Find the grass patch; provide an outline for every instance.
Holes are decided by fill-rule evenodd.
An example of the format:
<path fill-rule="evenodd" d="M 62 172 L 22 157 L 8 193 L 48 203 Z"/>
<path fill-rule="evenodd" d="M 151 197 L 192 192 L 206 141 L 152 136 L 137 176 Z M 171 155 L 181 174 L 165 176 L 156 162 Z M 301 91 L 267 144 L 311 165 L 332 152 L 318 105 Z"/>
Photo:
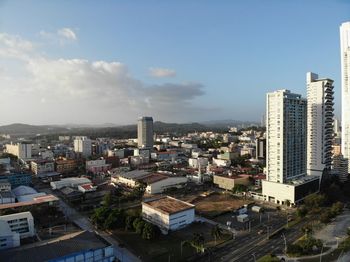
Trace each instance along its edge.
<path fill-rule="evenodd" d="M 113 231 L 113 235 L 124 244 L 128 248 L 141 258 L 142 261 L 154 261 L 165 262 L 169 261 L 169 256 L 171 261 L 183 261 L 188 257 L 194 255 L 196 252 L 194 248 L 189 246 L 184 245 L 182 248 L 182 256 L 181 253 L 181 242 L 192 239 L 194 233 L 202 233 L 205 239 L 205 248 L 215 246 L 215 241 L 211 234 L 212 225 L 206 224 L 195 223 L 179 231 L 171 232 L 167 235 L 161 235 L 158 239 L 148 240 L 142 239 L 141 236 L 134 232 L 119 230 Z M 217 240 L 217 245 L 231 238 L 231 235 L 226 230 L 221 238 Z"/>
<path fill-rule="evenodd" d="M 275 256 L 273 256 L 269 254 L 270 255 L 266 255 L 258 259 L 257 262 L 279 262 L 280 260 Z"/>

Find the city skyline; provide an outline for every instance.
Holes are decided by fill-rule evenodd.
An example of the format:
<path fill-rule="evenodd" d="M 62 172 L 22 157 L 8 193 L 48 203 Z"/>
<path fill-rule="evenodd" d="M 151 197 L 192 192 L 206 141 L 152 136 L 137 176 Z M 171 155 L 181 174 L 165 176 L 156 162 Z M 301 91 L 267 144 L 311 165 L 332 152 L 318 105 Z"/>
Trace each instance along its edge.
<path fill-rule="evenodd" d="M 350 4 L 344 1 L 311 1 L 307 3 L 269 1 L 267 5 L 256 1 L 214 4 L 206 1 L 196 2 L 159 3 L 113 2 L 103 6 L 88 2 L 85 6 L 80 3 L 66 3 L 64 7 L 57 2 L 43 3 L 34 2 L 20 3 L 15 1 L 1 3 L 0 64 L 0 96 L 6 98 L 0 105 L 2 125 L 17 122 L 39 124 L 101 124 L 105 123 L 126 124 L 134 123 L 138 116 L 152 115 L 156 121 L 175 122 L 197 122 L 209 120 L 228 119 L 259 121 L 265 108 L 264 93 L 279 89 L 290 89 L 306 98 L 305 85 L 305 72 L 314 71 L 325 77 L 334 78 L 335 94 L 335 115 L 340 118 L 340 93 L 339 25 L 349 19 Z M 15 103 L 17 107 L 9 114 L 3 113 Z M 320 19 L 326 15 L 329 19 Z"/>

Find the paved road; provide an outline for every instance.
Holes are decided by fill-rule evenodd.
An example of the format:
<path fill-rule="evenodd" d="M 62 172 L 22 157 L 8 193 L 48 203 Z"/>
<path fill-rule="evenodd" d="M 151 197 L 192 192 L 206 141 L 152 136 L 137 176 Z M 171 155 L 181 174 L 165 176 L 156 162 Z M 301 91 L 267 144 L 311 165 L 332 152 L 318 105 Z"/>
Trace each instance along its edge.
<path fill-rule="evenodd" d="M 109 243 L 114 246 L 114 254 L 120 261 L 125 262 L 141 262 L 141 260 L 127 249 L 125 248 L 121 248 L 118 241 L 111 237 L 111 234 L 100 230 L 95 229 L 95 228 L 86 217 L 82 215 L 73 208 L 69 206 L 66 202 L 62 200 L 60 196 L 54 191 L 49 188 L 45 188 L 40 190 L 48 194 L 52 194 L 59 198 L 59 206 L 62 211 L 65 215 L 68 218 L 80 227 L 81 229 L 86 230 L 91 232 L 95 232 L 105 239 Z"/>
<path fill-rule="evenodd" d="M 267 239 L 267 233 L 260 235 L 256 234 L 262 227 L 253 228 L 251 233 L 238 237 L 234 240 L 230 241 L 227 245 L 216 251 L 210 256 L 207 256 L 199 260 L 203 262 L 214 261 L 225 261 L 254 262 L 254 255 L 258 260 L 258 258 L 270 253 L 283 254 L 285 246 L 283 237 L 282 233 L 278 233 L 270 239 Z M 285 231 L 284 234 L 287 244 L 292 243 L 302 235 L 300 228 L 307 222 L 302 222 L 290 229 Z M 267 226 L 272 226 L 269 232 L 273 232 L 277 229 L 280 228 L 284 225 L 285 221 L 273 221 Z"/>

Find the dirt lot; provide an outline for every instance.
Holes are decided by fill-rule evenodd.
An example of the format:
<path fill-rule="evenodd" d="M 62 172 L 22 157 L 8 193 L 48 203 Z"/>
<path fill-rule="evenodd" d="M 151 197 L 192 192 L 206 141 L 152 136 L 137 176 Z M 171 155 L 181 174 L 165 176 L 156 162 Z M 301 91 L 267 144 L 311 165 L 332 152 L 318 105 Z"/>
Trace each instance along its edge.
<path fill-rule="evenodd" d="M 209 196 L 205 197 L 200 196 L 194 199 L 192 199 L 191 203 L 195 205 L 196 205 L 196 211 L 197 213 L 206 217 L 212 218 L 221 214 L 228 211 L 231 211 L 240 207 L 249 202 L 244 200 L 238 199 L 228 194 L 222 194 L 216 193 Z"/>

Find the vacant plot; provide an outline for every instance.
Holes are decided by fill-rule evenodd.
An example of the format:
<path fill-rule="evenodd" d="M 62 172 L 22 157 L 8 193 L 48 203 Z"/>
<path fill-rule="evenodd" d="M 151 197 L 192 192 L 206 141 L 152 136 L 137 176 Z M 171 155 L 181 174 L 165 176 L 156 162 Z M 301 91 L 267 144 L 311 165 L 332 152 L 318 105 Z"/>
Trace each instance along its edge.
<path fill-rule="evenodd" d="M 206 217 L 213 218 L 221 214 L 238 208 L 249 202 L 249 201 L 238 199 L 228 194 L 212 194 L 212 195 L 205 197 L 199 197 L 193 200 L 192 202 L 196 207 L 196 211 L 197 213 Z"/>
<path fill-rule="evenodd" d="M 145 240 L 141 238 L 141 236 L 134 232 L 119 230 L 114 231 L 113 235 L 127 247 L 142 259 L 142 261 L 181 261 L 190 256 L 195 254 L 195 249 L 188 245 L 183 245 L 182 249 L 180 244 L 187 240 L 191 240 L 194 233 L 199 233 L 203 234 L 205 241 L 205 247 L 211 247 L 215 246 L 215 242 L 213 236 L 211 236 L 212 225 L 204 223 L 195 223 L 179 231 L 172 232 L 167 235 L 161 235 L 158 239 L 152 240 Z M 218 239 L 216 244 L 219 244 L 231 238 L 231 234 L 225 231 L 220 239 Z"/>

